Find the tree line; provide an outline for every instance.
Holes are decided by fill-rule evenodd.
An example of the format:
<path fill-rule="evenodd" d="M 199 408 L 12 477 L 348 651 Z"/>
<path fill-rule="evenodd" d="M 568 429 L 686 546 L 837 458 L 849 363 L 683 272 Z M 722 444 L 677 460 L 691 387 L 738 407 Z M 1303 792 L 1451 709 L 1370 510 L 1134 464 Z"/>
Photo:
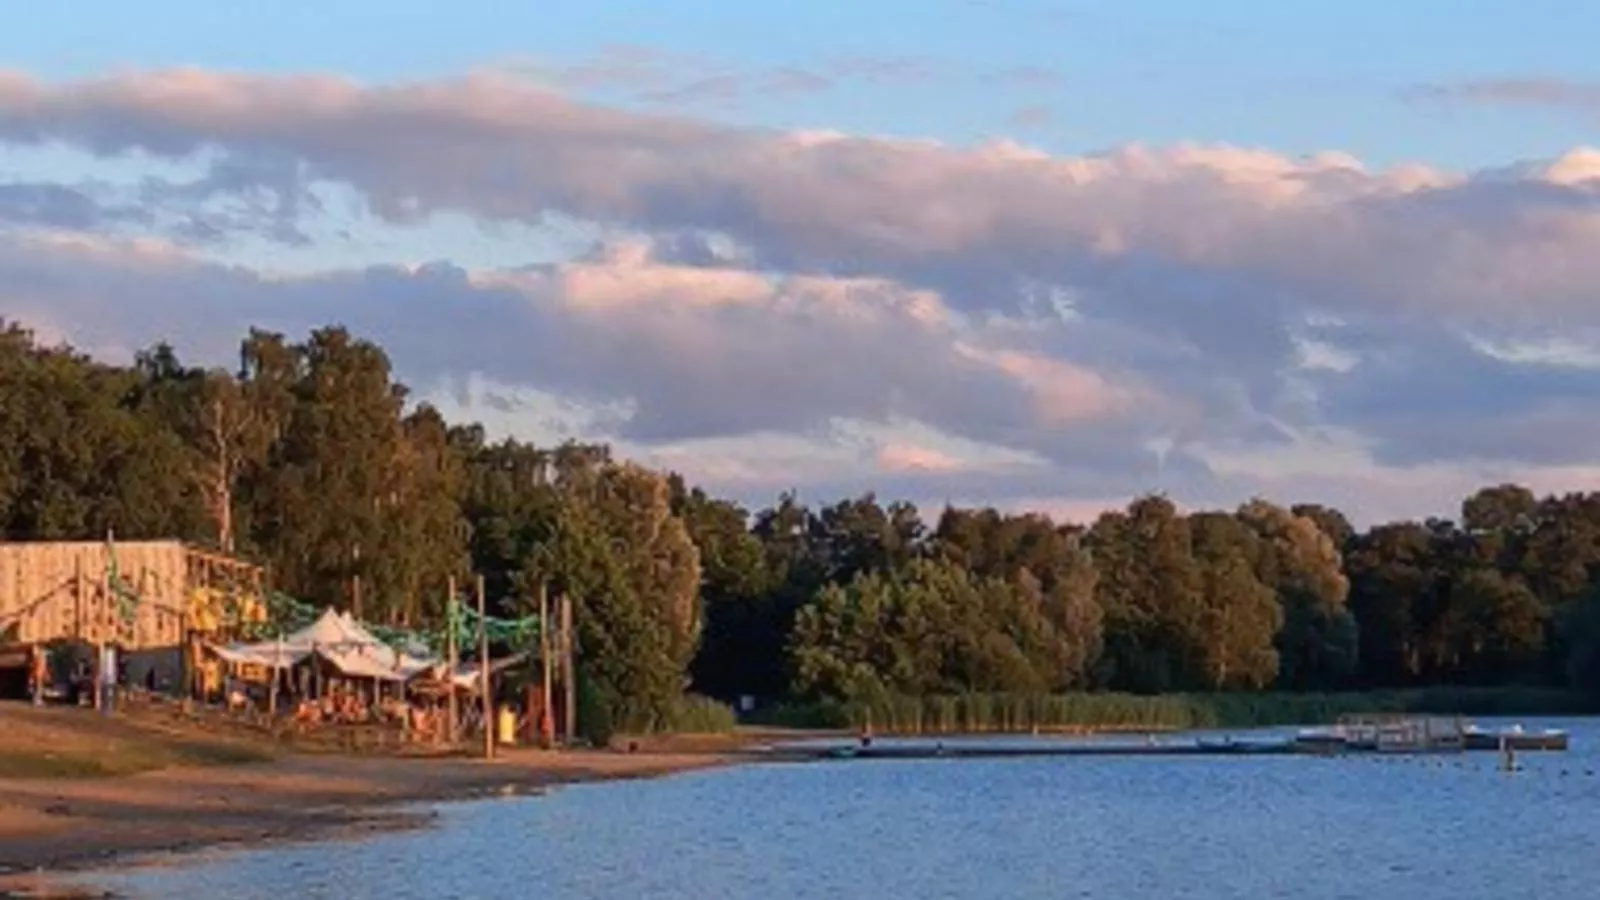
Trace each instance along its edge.
<path fill-rule="evenodd" d="M 1155 494 L 1082 524 L 989 509 L 947 508 L 928 518 L 913 505 L 865 495 L 812 507 L 790 492 L 755 511 L 663 473 L 614 458 L 606 446 L 491 441 L 479 425 L 447 423 L 433 407 L 412 403 L 381 347 L 333 326 L 298 339 L 255 329 L 242 340 L 238 365 L 228 370 L 189 366 L 163 344 L 118 367 L 0 323 L 0 537 L 10 540 L 179 538 L 265 563 L 277 589 L 385 624 L 423 626 L 442 618 L 447 579 L 484 575 L 498 616 L 526 616 L 539 586 L 574 599 L 582 670 L 599 698 L 615 715 L 659 724 L 688 690 L 727 700 L 750 695 L 766 702 L 934 695 L 1378 690 L 1446 685 L 1570 687 L 1600 693 L 1600 493 L 1539 497 L 1519 485 L 1490 486 L 1464 499 L 1458 519 L 1391 522 L 1358 531 L 1334 508 L 1253 500 L 1236 509 L 1187 513 Z"/>

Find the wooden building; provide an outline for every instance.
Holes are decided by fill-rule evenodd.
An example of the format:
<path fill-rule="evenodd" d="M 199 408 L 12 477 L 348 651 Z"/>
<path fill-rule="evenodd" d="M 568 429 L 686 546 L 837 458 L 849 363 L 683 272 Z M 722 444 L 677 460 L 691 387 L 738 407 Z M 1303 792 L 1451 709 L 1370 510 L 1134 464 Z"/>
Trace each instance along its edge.
<path fill-rule="evenodd" d="M 183 688 L 189 648 L 196 636 L 216 634 L 243 615 L 248 618 L 264 617 L 262 570 L 256 566 L 174 541 L 100 542 L 0 542 L 0 645 L 23 647 L 73 645 L 82 648 L 116 647 L 123 661 L 125 682 L 174 691 Z"/>

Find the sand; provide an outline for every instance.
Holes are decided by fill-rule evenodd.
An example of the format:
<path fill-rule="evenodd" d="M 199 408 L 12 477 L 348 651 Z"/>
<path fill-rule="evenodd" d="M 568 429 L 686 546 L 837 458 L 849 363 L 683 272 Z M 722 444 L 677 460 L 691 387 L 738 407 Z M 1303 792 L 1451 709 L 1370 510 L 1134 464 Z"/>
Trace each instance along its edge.
<path fill-rule="evenodd" d="M 639 745 L 635 751 L 545 751 L 503 747 L 495 760 L 283 754 L 269 762 L 237 765 L 177 766 L 137 774 L 95 778 L 0 778 L 0 897 L 49 896 L 50 873 L 107 867 L 208 848 L 339 838 L 427 824 L 432 814 L 418 804 L 532 792 L 559 784 L 659 776 L 747 761 L 783 758 L 764 748 L 772 733 L 746 733 L 729 737 L 671 739 Z"/>

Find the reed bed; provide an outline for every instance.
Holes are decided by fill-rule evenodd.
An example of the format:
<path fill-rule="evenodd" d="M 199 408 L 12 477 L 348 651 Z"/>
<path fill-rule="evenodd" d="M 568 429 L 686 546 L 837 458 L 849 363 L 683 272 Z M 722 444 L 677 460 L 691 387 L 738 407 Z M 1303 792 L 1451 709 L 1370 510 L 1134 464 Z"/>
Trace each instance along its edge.
<path fill-rule="evenodd" d="M 849 704 L 830 701 L 775 707 L 752 719 L 760 724 L 808 728 L 867 728 L 882 734 L 1058 733 L 1242 728 L 1331 723 L 1341 715 L 1367 713 L 1424 713 L 1478 716 L 1579 715 L 1599 713 L 1595 699 L 1584 694 L 1556 689 L 1504 687 L 1482 688 L 1436 687 L 1408 690 L 1326 693 L 1240 693 L 1145 695 L 1098 693 L 1039 695 L 982 693 L 915 697 L 893 696 Z"/>

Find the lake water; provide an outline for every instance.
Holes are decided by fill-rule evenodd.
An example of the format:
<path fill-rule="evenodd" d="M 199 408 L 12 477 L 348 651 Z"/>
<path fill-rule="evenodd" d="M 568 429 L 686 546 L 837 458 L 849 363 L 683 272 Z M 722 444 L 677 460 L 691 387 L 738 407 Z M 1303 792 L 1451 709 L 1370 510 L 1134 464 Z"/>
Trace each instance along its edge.
<path fill-rule="evenodd" d="M 835 762 L 741 767 L 648 781 L 572 786 L 548 795 L 445 806 L 437 829 L 351 842 L 277 848 L 213 857 L 178 867 L 96 876 L 93 883 L 136 898 L 409 900 L 502 897 L 653 900 L 907 898 L 1254 898 L 1466 900 L 1536 897 L 1546 900 L 1593 900 L 1600 886 L 1600 722 L 1527 722 L 1565 727 L 1574 735 L 1571 752 L 1520 756 L 1523 772 L 1500 773 L 1494 753 L 1428 758 L 1116 758 Z"/>

